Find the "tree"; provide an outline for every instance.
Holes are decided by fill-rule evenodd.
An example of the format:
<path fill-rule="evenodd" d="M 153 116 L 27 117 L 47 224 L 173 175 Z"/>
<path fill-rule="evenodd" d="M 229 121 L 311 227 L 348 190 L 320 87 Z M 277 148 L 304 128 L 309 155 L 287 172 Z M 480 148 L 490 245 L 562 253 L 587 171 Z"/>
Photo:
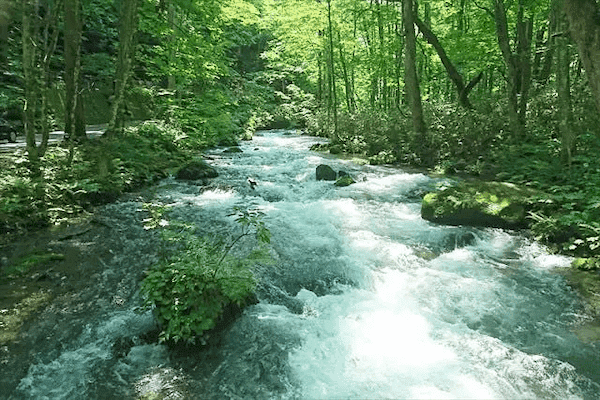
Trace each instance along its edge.
<path fill-rule="evenodd" d="M 82 31 L 81 8 L 80 0 L 65 0 L 64 9 L 65 20 L 64 37 L 64 47 L 65 69 L 64 77 L 66 93 L 65 100 L 65 125 L 64 129 L 66 137 L 78 140 L 85 139 L 86 135 L 85 128 L 85 122 L 83 102 L 80 85 L 81 65 L 81 47 Z"/>
<path fill-rule="evenodd" d="M 600 7 L 597 0 L 564 0 L 564 7 L 569 23 L 571 36 L 577 45 L 579 55 L 588 77 L 588 81 L 594 97 L 598 111 L 600 112 Z"/>
<path fill-rule="evenodd" d="M 39 160 L 46 152 L 49 136 L 49 125 L 47 111 L 47 92 L 51 86 L 50 73 L 50 63 L 56 47 L 59 35 L 58 24 L 59 11 L 62 7 L 61 0 L 47 1 L 41 4 L 40 0 L 22 0 L 22 63 L 25 89 L 24 120 L 24 129 L 26 136 L 26 147 L 32 171 L 35 175 L 39 174 Z M 36 132 L 40 131 L 42 139 L 38 147 L 36 140 Z"/>
<path fill-rule="evenodd" d="M 490 12 L 494 18 L 498 42 L 506 67 L 507 94 L 508 100 L 508 113 L 511 129 L 515 139 L 523 139 L 525 132 L 525 114 L 527 105 L 531 71 L 531 66 L 529 61 L 531 44 L 529 39 L 530 33 L 530 23 L 523 20 L 524 6 L 523 0 L 519 0 L 516 26 L 517 24 L 516 53 L 511 48 L 508 30 L 507 11 L 503 0 L 492 0 L 493 4 L 493 12 Z"/>
<path fill-rule="evenodd" d="M 112 138 L 117 132 L 117 130 L 123 128 L 117 126 L 118 120 L 121 116 L 125 93 L 134 60 L 136 42 L 135 38 L 138 26 L 138 6 L 139 0 L 122 0 L 119 22 L 119 46 L 114 89 L 113 101 L 111 105 L 110 118 L 105 134 L 108 138 Z"/>
<path fill-rule="evenodd" d="M 403 0 L 403 17 L 404 31 L 406 43 L 405 50 L 405 80 L 406 94 L 412 115 L 412 123 L 415 134 L 423 136 L 427 133 L 423 113 L 420 90 L 416 67 L 416 40 L 414 27 L 415 21 L 414 0 Z"/>
<path fill-rule="evenodd" d="M 460 106 L 471 110 L 472 106 L 469 101 L 468 96 L 470 92 L 477 84 L 483 76 L 482 72 L 470 81 L 468 85 L 465 85 L 463 78 L 447 55 L 437 37 L 429 27 L 417 17 L 415 21 L 424 38 L 433 46 L 437 53 L 445 68 L 449 78 L 453 82 L 458 93 L 458 99 Z"/>

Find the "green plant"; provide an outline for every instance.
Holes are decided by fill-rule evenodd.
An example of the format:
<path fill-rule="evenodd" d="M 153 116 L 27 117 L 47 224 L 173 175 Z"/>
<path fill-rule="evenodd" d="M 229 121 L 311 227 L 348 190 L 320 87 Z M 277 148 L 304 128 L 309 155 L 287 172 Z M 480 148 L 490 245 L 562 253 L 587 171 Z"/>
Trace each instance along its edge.
<path fill-rule="evenodd" d="M 147 222 L 151 227 L 164 226 L 163 239 L 177 250 L 153 267 L 141 283 L 141 293 L 145 300 L 145 305 L 152 308 L 161 328 L 160 341 L 168 341 L 194 343 L 199 339 L 203 344 L 207 337 L 206 332 L 218 324 L 227 308 L 232 307 L 244 307 L 253 297 L 257 281 L 251 267 L 259 262 L 264 262 L 268 260 L 266 249 L 261 245 L 270 242 L 270 232 L 265 226 L 258 211 L 235 208 L 233 215 L 240 229 L 237 235 L 221 240 L 214 240 L 196 235 L 194 227 L 177 222 L 159 224 L 151 221 L 164 221 L 164 208 L 159 207 L 148 207 L 151 215 Z M 231 252 L 241 239 L 251 234 L 255 234 L 259 246 L 246 256 L 234 257 Z"/>

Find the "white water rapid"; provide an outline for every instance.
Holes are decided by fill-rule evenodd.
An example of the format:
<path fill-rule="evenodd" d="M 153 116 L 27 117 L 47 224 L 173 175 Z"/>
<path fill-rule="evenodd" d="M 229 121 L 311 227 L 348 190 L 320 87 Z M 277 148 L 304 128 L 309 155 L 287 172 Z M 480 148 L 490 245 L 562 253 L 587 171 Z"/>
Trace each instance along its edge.
<path fill-rule="evenodd" d="M 31 366 L 15 392 L 16 398 L 145 398 L 155 392 L 167 398 L 222 399 L 600 399 L 600 346 L 596 343 L 582 343 L 573 331 L 588 318 L 577 296 L 554 270 L 569 266 L 569 259 L 547 254 L 543 248 L 514 233 L 501 230 L 438 226 L 420 219 L 420 195 L 437 183 L 427 176 L 387 167 L 362 166 L 309 151 L 309 147 L 320 139 L 269 130 L 242 144 L 240 154 L 211 151 L 209 161 L 220 174 L 208 189 L 168 179 L 157 186 L 154 200 L 172 206 L 170 217 L 197 223 L 204 231 L 229 229 L 234 225 L 229 214 L 234 205 L 260 208 L 271 234 L 275 265 L 258 267 L 260 302 L 246 309 L 217 346 L 205 352 L 185 354 L 170 351 L 164 346 L 133 341 L 124 356 L 117 358 L 112 350 L 116 337 L 137 335 L 151 324 L 151 315 L 135 313 L 135 294 L 129 310 L 107 311 L 87 324 L 72 344 Z M 349 173 L 358 182 L 342 189 L 315 179 L 315 167 L 321 163 Z M 140 203 L 132 200 L 113 207 L 140 209 Z M 254 190 L 246 183 L 249 176 L 258 183 Z"/>

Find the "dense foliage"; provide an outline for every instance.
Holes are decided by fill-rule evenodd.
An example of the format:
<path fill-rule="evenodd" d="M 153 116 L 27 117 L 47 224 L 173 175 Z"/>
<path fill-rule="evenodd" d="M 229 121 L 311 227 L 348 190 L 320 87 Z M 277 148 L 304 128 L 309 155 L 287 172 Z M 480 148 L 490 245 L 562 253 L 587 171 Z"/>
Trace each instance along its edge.
<path fill-rule="evenodd" d="M 194 343 L 199 339 L 203 344 L 208 337 L 208 331 L 214 328 L 220 323 L 226 322 L 224 314 L 233 313 L 254 300 L 256 280 L 251 268 L 258 262 L 269 262 L 268 254 L 264 248 L 260 246 L 249 254 L 239 257 L 231 256 L 231 251 L 242 238 L 254 233 L 259 245 L 269 243 L 270 233 L 260 218 L 260 214 L 254 210 L 246 210 L 236 209 L 233 215 L 240 228 L 240 232 L 229 238 L 217 240 L 197 235 L 193 227 L 173 221 L 168 222 L 164 218 L 164 206 L 147 205 L 151 217 L 146 220 L 146 227 L 150 229 L 162 226 L 162 235 L 170 254 L 150 270 L 141 285 L 141 292 L 146 304 L 152 308 L 161 328 L 160 339 L 166 341 Z"/>

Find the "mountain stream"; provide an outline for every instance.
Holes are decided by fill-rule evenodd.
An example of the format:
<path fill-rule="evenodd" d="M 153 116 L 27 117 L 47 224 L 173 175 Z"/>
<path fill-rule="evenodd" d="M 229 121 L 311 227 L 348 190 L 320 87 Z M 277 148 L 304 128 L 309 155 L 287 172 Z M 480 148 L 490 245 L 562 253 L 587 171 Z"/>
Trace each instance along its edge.
<path fill-rule="evenodd" d="M 83 283 L 56 299 L 33 321 L 24 326 L 19 347 L 2 351 L 21 353 L 0 366 L 0 398 L 17 399 L 495 399 L 600 399 L 600 344 L 580 342 L 574 329 L 590 319 L 576 294 L 554 270 L 568 267 L 570 259 L 553 255 L 517 233 L 494 229 L 440 226 L 420 218 L 420 195 L 442 181 L 386 166 L 365 166 L 309 151 L 310 146 L 323 140 L 282 131 L 265 131 L 241 145 L 242 153 L 223 153 L 221 148 L 208 152 L 209 163 L 221 174 L 206 186 L 167 178 L 145 194 L 131 195 L 99 209 L 96 218 L 103 223 L 104 239 L 92 232 L 69 240 L 95 256 L 83 259 L 78 271 Z M 160 245 L 157 232 L 143 229 L 144 201 L 171 206 L 170 218 L 195 223 L 201 231 L 226 233 L 236 227 L 230 214 L 234 206 L 260 209 L 271 232 L 274 265 L 257 266 L 259 303 L 251 306 L 211 346 L 201 349 L 169 348 L 147 338 L 156 329 L 151 313 L 140 308 L 139 285 L 143 272 L 159 259 Z M 349 173 L 358 183 L 338 189 L 332 182 L 315 180 L 315 167 L 321 163 Z M 254 189 L 246 182 L 249 177 L 258 183 Z"/>

